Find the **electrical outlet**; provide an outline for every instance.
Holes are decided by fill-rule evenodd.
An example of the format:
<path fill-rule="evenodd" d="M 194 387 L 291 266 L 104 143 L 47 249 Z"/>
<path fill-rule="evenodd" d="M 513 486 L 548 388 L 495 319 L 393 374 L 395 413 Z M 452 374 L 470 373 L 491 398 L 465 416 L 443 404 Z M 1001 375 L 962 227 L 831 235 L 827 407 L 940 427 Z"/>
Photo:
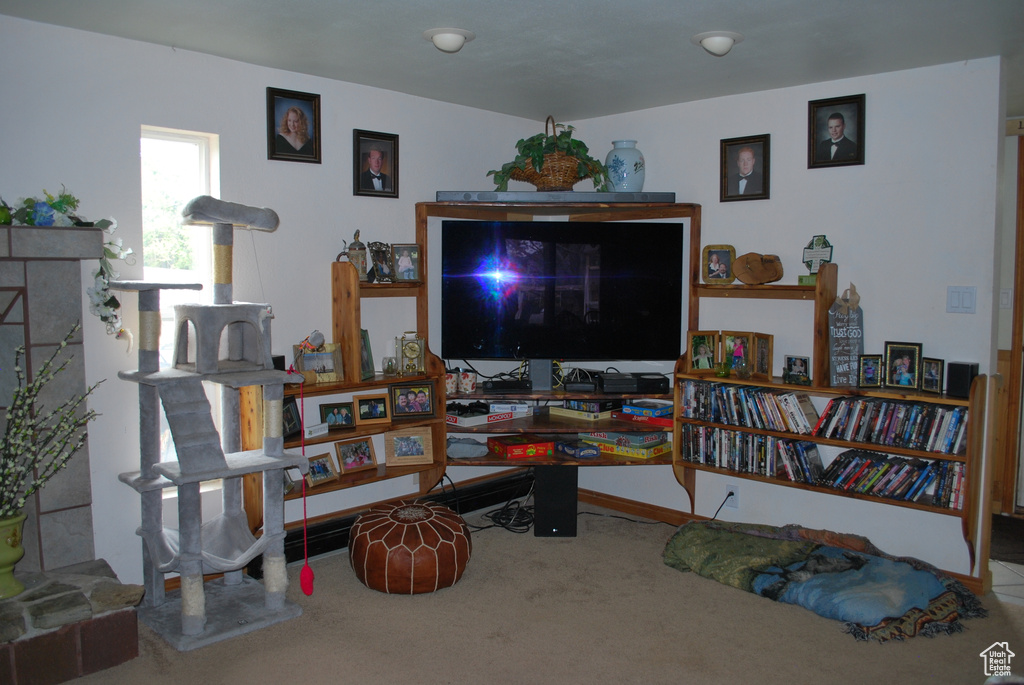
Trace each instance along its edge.
<path fill-rule="evenodd" d="M 725 502 L 725 507 L 727 508 L 738 509 L 739 505 L 739 487 L 735 484 L 727 484 L 725 493 L 728 497 Z M 730 492 L 733 496 L 728 496 Z"/>

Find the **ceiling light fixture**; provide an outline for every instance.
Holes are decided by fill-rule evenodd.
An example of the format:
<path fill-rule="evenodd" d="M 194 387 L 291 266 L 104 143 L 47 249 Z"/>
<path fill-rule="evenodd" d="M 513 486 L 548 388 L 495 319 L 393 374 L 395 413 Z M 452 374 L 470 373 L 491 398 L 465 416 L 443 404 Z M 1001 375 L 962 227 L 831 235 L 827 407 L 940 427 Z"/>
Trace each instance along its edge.
<path fill-rule="evenodd" d="M 691 40 L 694 44 L 699 45 L 707 52 L 712 55 L 719 57 L 726 55 L 736 43 L 742 42 L 743 36 L 738 33 L 726 31 L 712 31 L 700 33 L 694 36 Z"/>
<path fill-rule="evenodd" d="M 428 30 L 423 33 L 424 38 L 432 42 L 437 49 L 446 53 L 456 53 L 460 51 L 466 42 L 472 41 L 475 37 L 474 33 L 462 29 L 452 28 L 437 28 Z"/>

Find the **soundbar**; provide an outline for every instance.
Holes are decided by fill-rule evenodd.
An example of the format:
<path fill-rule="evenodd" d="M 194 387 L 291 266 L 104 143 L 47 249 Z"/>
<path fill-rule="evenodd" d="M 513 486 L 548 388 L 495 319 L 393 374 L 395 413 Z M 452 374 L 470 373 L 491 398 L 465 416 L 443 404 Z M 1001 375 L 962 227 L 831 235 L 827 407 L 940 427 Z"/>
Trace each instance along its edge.
<path fill-rule="evenodd" d="M 533 389 L 533 384 L 531 380 L 527 379 L 523 380 L 486 380 L 481 384 L 481 388 L 488 391 L 501 392 L 529 391 Z"/>
<path fill-rule="evenodd" d="M 675 203 L 675 192 L 622 192 L 526 191 L 436 191 L 436 202 L 520 202 L 539 203 L 548 202 L 643 203 L 662 202 Z"/>

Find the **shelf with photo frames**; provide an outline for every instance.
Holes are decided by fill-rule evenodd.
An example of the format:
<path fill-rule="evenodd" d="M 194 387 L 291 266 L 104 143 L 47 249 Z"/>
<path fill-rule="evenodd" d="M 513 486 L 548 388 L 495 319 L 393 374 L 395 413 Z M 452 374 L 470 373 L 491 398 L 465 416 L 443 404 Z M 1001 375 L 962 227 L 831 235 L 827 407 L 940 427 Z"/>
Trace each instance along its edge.
<path fill-rule="evenodd" d="M 378 372 L 364 379 L 360 369 L 362 338 L 360 300 L 364 297 L 415 297 L 418 311 L 426 309 L 426 288 L 423 282 L 368 283 L 360 281 L 354 264 L 336 261 L 331 264 L 332 310 L 332 339 L 341 349 L 341 379 L 333 382 L 289 385 L 285 387 L 285 400 L 295 400 L 301 413 L 304 404 L 307 408 L 306 425 L 321 423 L 321 415 L 311 416 L 308 409 L 311 405 L 352 403 L 353 427 L 337 429 L 306 439 L 299 435 L 288 438 L 285 444 L 288 448 L 305 447 L 307 456 L 315 458 L 329 452 L 337 470 L 337 477 L 321 479 L 314 487 L 307 484 L 306 495 L 317 495 L 388 479 L 419 475 L 419 493 L 427 493 L 443 477 L 445 469 L 444 366 L 439 358 L 425 349 L 423 373 L 386 376 Z M 399 431 L 402 436 L 409 429 L 417 429 L 423 440 L 424 452 L 432 455 L 428 463 L 388 465 L 386 459 L 388 434 Z M 243 446 L 262 438 L 246 429 L 251 425 L 259 426 L 262 403 L 258 387 L 243 389 L 240 409 L 243 420 Z M 404 412 L 402 417 L 393 414 L 392 388 L 421 388 L 430 398 L 431 411 Z M 337 444 L 351 444 L 368 442 L 374 458 L 374 466 L 347 470 L 339 458 Z M 359 422 L 359 399 L 386 400 L 387 416 Z M 247 483 L 245 489 L 246 511 L 260 511 L 255 506 L 263 494 L 254 484 Z M 297 483 L 285 499 L 302 497 L 301 484 Z M 425 331 L 418 315 L 416 332 L 424 337 Z M 251 527 L 258 528 L 259 522 L 250 518 Z"/>

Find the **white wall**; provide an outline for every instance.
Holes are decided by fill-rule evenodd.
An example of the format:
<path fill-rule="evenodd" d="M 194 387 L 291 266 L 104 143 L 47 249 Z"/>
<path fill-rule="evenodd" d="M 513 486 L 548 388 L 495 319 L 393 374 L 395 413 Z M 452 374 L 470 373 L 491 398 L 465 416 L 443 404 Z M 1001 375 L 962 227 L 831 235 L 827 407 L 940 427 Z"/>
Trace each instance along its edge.
<path fill-rule="evenodd" d="M 824 233 L 833 245 L 841 289 L 855 283 L 864 313 L 865 353 L 882 353 L 886 341 L 922 342 L 924 355 L 946 360 L 979 362 L 983 374 L 995 369 L 993 320 L 998 294 L 996 214 L 999 151 L 1004 135 L 999 102 L 999 59 L 995 58 L 663 107 L 582 122 L 578 127 L 590 146 L 620 138 L 636 139 L 646 161 L 645 191 L 676 191 L 678 201 L 701 202 L 703 244 L 732 244 L 738 254 L 750 251 L 779 255 L 786 271 L 781 283 L 793 283 L 805 272 L 800 253 L 813 235 Z M 827 527 L 868 535 L 881 548 L 897 554 L 913 554 L 949 570 L 968 572 L 967 546 L 942 544 L 959 538 L 959 519 L 743 481 L 740 509 L 723 509 L 720 518 Z M 701 329 L 750 330 L 774 334 L 775 373 L 781 373 L 782 355 L 810 355 L 812 304 L 799 302 L 731 301 L 716 299 L 702 302 Z M 864 166 L 807 169 L 807 101 L 865 93 L 866 97 L 866 145 Z M 720 139 L 771 134 L 771 200 L 720 203 L 718 187 Z M 678 506 L 679 497 L 663 484 L 674 480 L 669 467 L 645 467 L 623 483 L 606 469 L 582 469 L 579 485 L 639 499 L 648 491 L 657 505 Z M 701 472 L 697 482 L 696 513 L 711 516 L 723 500 L 727 478 Z M 947 284 L 977 287 L 977 314 L 971 315 L 945 313 Z"/>
<path fill-rule="evenodd" d="M 141 124 L 219 133 L 222 199 L 274 208 L 282 218 L 278 232 L 236 236 L 235 298 L 274 304 L 274 353 L 284 354 L 314 328 L 330 331 L 329 262 L 358 228 L 364 240 L 411 241 L 415 202 L 433 200 L 435 190 L 490 189 L 485 172 L 512 157 L 514 141 L 541 129 L 537 122 L 172 49 L 0 17 L 0 79 L 8 105 L 0 110 L 4 163 L 0 169 L 0 192 L 8 201 L 64 185 L 83 200 L 80 212 L 89 218 L 116 217 L 126 244 L 141 247 L 138 141 Z M 863 297 L 868 351 L 880 351 L 884 340 L 923 341 L 926 355 L 993 365 L 992 313 L 997 145 L 1001 137 L 997 92 L 999 61 L 991 59 L 680 105 L 575 123 L 580 135 L 600 158 L 615 138 L 637 138 L 647 160 L 647 190 L 675 191 L 678 200 L 704 204 L 704 240 L 781 255 L 789 283 L 803 270 L 797 257 L 811 235 L 825 232 L 835 246 L 841 284 L 853 280 Z M 136 388 L 115 378 L 118 370 L 135 368 L 135 359 L 92 318 L 85 325 L 90 383 L 106 378 L 91 405 L 104 415 L 90 429 L 96 550 L 127 583 L 141 579 L 137 494 L 117 481 L 116 474 L 138 468 Z M 951 570 L 966 571 L 964 545 L 947 545 L 958 536 L 952 519 L 745 482 L 740 518 L 825 525 L 870 535 L 884 550 L 920 556 Z M 868 136 L 865 167 L 806 170 L 806 101 L 866 92 Z M 265 90 L 267 86 L 322 94 L 323 165 L 266 161 Z M 717 187 L 719 139 L 760 133 L 772 134 L 772 200 L 719 204 Z M 351 196 L 351 130 L 357 128 L 400 134 L 401 183 L 399 200 Z M 796 307 L 704 307 L 702 326 L 774 332 L 777 354 L 806 354 L 810 346 L 808 309 Z M 667 467 L 581 470 L 581 485 L 665 506 L 687 506 Z M 413 303 L 390 299 L 363 304 L 363 318 L 377 358 L 414 319 Z M 411 491 L 411 484 L 401 480 L 309 499 L 310 516 Z M 977 286 L 979 312 L 971 318 L 944 314 L 946 284 Z M 710 515 L 720 501 L 721 478 L 701 474 L 697 513 Z M 122 278 L 141 278 L 141 265 L 122 269 Z M 300 515 L 301 502 L 289 502 L 289 520 Z M 935 170 L 932 179 L 915 176 L 918 169 Z M 447 58 L 431 50 L 424 59 Z M 911 137 L 931 144 L 911 147 Z"/>

